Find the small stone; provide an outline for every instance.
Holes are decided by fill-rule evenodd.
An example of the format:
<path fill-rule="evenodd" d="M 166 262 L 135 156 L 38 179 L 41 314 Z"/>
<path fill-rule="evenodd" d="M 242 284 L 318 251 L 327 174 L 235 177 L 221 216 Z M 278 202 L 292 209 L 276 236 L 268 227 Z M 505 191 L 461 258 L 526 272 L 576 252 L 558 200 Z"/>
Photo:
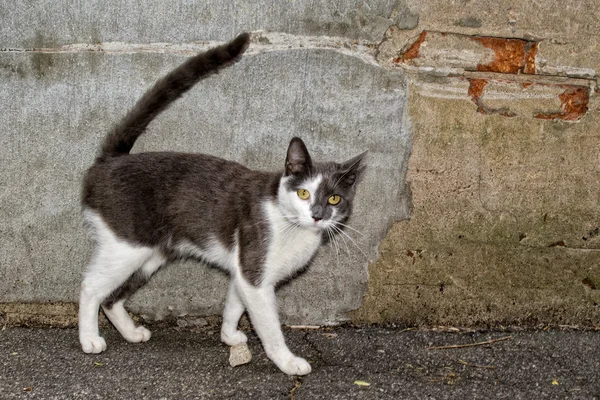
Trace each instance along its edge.
<path fill-rule="evenodd" d="M 201 318 L 196 318 L 195 319 L 191 321 L 191 323 L 193 326 L 200 327 L 207 326 L 208 324 L 207 320 L 205 318 Z"/>
<path fill-rule="evenodd" d="M 250 351 L 246 343 L 241 343 L 230 348 L 230 353 L 229 362 L 232 367 L 249 363 L 252 358 Z"/>
<path fill-rule="evenodd" d="M 187 321 L 184 319 L 179 319 L 178 318 L 177 323 L 178 326 L 183 328 L 188 326 L 189 325 Z"/>

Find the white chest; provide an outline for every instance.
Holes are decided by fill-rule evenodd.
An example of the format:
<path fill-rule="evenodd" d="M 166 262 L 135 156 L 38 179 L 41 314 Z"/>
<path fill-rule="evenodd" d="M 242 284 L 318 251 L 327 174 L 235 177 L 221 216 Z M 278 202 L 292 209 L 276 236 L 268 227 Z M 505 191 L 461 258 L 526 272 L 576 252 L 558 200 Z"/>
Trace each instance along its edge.
<path fill-rule="evenodd" d="M 267 253 L 263 282 L 270 284 L 274 284 L 288 277 L 293 274 L 308 263 L 315 254 L 321 243 L 321 231 L 314 229 L 309 229 L 292 226 L 279 215 L 274 205 L 267 204 L 267 208 L 270 219 L 272 234 Z"/>

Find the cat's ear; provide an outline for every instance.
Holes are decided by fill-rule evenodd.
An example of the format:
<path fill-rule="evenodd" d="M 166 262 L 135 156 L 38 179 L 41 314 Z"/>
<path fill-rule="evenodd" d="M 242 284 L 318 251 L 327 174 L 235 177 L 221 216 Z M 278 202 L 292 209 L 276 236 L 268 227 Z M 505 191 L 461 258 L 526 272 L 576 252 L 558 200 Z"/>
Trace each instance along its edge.
<path fill-rule="evenodd" d="M 308 174 L 312 168 L 312 161 L 304 142 L 298 136 L 291 139 L 287 152 L 285 167 L 285 176 L 292 175 L 299 175 Z"/>
<path fill-rule="evenodd" d="M 341 164 L 340 168 L 342 175 L 339 180 L 348 186 L 354 185 L 360 178 L 363 174 L 366 166 L 360 164 L 368 152 L 367 150 L 359 155 Z"/>

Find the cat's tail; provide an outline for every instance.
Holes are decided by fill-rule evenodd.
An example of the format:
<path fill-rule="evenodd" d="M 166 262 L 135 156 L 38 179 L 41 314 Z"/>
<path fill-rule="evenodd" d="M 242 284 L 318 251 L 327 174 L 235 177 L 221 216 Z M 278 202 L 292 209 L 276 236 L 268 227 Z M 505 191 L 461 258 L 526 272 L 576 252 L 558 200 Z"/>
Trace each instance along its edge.
<path fill-rule="evenodd" d="M 161 79 L 149 90 L 143 96 L 114 129 L 106 137 L 97 160 L 101 162 L 111 157 L 128 154 L 139 136 L 143 133 L 151 121 L 159 114 L 166 109 L 200 80 L 238 61 L 249 45 L 250 37 L 249 33 L 242 33 L 229 43 L 216 47 L 189 59 Z"/>

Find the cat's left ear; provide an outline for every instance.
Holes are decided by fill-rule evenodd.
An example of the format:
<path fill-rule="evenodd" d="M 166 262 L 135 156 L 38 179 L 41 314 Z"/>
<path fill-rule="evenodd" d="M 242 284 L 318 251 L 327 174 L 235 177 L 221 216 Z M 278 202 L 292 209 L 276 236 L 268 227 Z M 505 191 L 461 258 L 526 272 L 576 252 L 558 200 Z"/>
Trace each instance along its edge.
<path fill-rule="evenodd" d="M 341 164 L 342 177 L 341 179 L 346 185 L 351 186 L 355 184 L 359 180 L 363 174 L 367 166 L 361 165 L 362 161 L 367 154 L 368 150 L 359 155 Z"/>
<path fill-rule="evenodd" d="M 312 167 L 312 160 L 304 143 L 299 137 L 294 137 L 290 142 L 287 153 L 285 165 L 285 175 L 305 175 L 309 174 Z"/>

